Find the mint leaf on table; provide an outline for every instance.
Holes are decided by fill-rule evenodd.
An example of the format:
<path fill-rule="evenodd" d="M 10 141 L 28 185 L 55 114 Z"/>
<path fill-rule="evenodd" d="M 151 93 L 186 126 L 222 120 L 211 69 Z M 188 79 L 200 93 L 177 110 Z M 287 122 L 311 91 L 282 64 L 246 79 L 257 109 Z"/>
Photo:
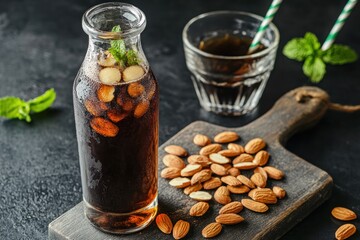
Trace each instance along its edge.
<path fill-rule="evenodd" d="M 334 44 L 334 45 L 324 52 L 323 58 L 324 62 L 335 65 L 340 64 L 338 65 L 349 63 L 356 61 L 358 56 L 354 50 L 347 46 L 346 45 Z"/>
<path fill-rule="evenodd" d="M 6 97 L 0 98 L 0 117 L 11 119 L 15 119 L 24 120 L 28 122 L 31 122 L 30 112 L 41 112 L 45 110 L 50 107 L 56 98 L 56 93 L 54 89 L 50 89 L 42 95 L 27 102 L 19 98 L 10 96 Z"/>
<path fill-rule="evenodd" d="M 315 34 L 307 32 L 303 38 L 295 38 L 289 41 L 285 46 L 283 50 L 283 54 L 289 58 L 300 62 L 304 61 L 303 68 L 302 68 L 305 75 L 309 77 L 312 82 L 316 83 L 320 82 L 323 78 L 326 72 L 326 63 L 334 65 L 340 65 L 356 61 L 357 60 L 357 56 L 356 52 L 349 47 L 344 45 L 334 44 L 329 49 L 325 51 L 321 50 L 321 45 L 317 38 Z"/>

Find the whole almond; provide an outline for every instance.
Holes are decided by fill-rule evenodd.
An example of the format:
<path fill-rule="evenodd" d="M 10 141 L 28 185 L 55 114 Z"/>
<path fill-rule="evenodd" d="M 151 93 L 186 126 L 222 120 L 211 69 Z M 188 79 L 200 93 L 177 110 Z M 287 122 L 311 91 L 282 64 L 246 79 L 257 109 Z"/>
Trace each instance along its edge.
<path fill-rule="evenodd" d="M 212 198 L 211 194 L 207 193 L 209 192 L 201 191 L 196 191 L 198 192 L 194 192 L 190 193 L 189 197 L 195 200 L 200 201 L 210 201 Z"/>
<path fill-rule="evenodd" d="M 179 157 L 171 154 L 168 154 L 163 157 L 163 163 L 168 167 L 173 167 L 181 169 L 185 168 L 186 165 L 185 164 L 183 160 Z"/>
<path fill-rule="evenodd" d="M 187 158 L 189 159 L 187 159 L 190 164 L 199 164 L 203 167 L 210 165 L 211 163 L 208 157 L 203 155 L 192 155 Z"/>
<path fill-rule="evenodd" d="M 194 144 L 196 144 L 198 146 L 202 147 L 207 145 L 211 143 L 211 142 L 210 138 L 205 135 L 201 134 L 196 134 L 193 140 Z"/>
<path fill-rule="evenodd" d="M 255 201 L 267 204 L 273 204 L 277 203 L 277 198 L 275 194 L 271 189 L 267 188 L 258 188 L 250 191 L 248 195 L 250 197 Z"/>
<path fill-rule="evenodd" d="M 223 164 L 224 168 L 228 171 L 231 167 L 232 169 L 232 164 L 228 163 L 229 164 Z"/>
<path fill-rule="evenodd" d="M 240 154 L 236 151 L 228 149 L 224 149 L 226 150 L 222 150 L 217 153 L 225 157 L 234 157 L 239 155 Z"/>
<path fill-rule="evenodd" d="M 168 183 L 172 186 L 178 188 L 184 188 L 188 186 L 190 186 L 191 182 L 190 179 L 182 177 L 178 177 L 173 179 Z"/>
<path fill-rule="evenodd" d="M 187 156 L 188 154 L 186 150 L 182 147 L 177 145 L 169 145 L 164 148 L 165 152 L 181 157 Z"/>
<path fill-rule="evenodd" d="M 161 231 L 166 234 L 170 234 L 173 228 L 173 225 L 171 220 L 167 214 L 161 213 L 163 214 L 159 214 L 156 218 L 156 220 L 155 220 L 157 225 L 160 230 Z"/>
<path fill-rule="evenodd" d="M 257 187 L 255 185 L 250 179 L 243 175 L 238 175 L 237 178 L 241 183 L 249 187 L 249 188 L 253 188 Z"/>
<path fill-rule="evenodd" d="M 265 147 L 266 145 L 265 141 L 260 138 L 256 138 L 251 140 L 244 146 L 245 152 L 246 152 L 250 154 L 254 154 L 256 153 Z"/>
<path fill-rule="evenodd" d="M 231 150 L 235 151 L 239 153 L 239 155 L 245 152 L 244 147 L 238 144 L 233 143 L 229 143 L 227 147 L 230 151 Z"/>
<path fill-rule="evenodd" d="M 236 168 L 233 167 L 229 169 L 228 172 L 231 176 L 238 177 L 236 176 L 240 175 L 240 170 Z"/>
<path fill-rule="evenodd" d="M 268 207 L 266 204 L 254 201 L 250 199 L 242 199 L 241 202 L 245 208 L 246 208 L 250 210 L 255 212 L 262 213 L 268 211 L 269 208 Z"/>
<path fill-rule="evenodd" d="M 274 186 L 272 190 L 273 190 L 274 194 L 276 195 L 278 199 L 282 199 L 285 198 L 286 194 L 286 192 L 283 188 L 276 186 Z"/>
<path fill-rule="evenodd" d="M 210 154 L 219 152 L 222 148 L 223 147 L 219 144 L 210 144 L 206 146 L 202 148 L 201 147 L 200 154 L 200 155 L 209 156 Z"/>
<path fill-rule="evenodd" d="M 222 181 L 218 177 L 214 177 L 203 183 L 203 187 L 206 191 L 207 190 L 215 189 L 221 186 L 222 185 Z"/>
<path fill-rule="evenodd" d="M 266 172 L 262 167 L 258 167 L 254 169 L 254 173 L 259 173 L 267 180 L 268 177 Z"/>
<path fill-rule="evenodd" d="M 196 183 L 198 184 L 191 185 L 185 188 L 184 191 L 185 194 L 188 195 L 193 192 L 195 192 L 201 190 L 203 187 L 201 183 Z"/>
<path fill-rule="evenodd" d="M 266 179 L 259 173 L 255 173 L 251 176 L 250 180 L 258 187 L 263 188 L 265 187 L 267 183 L 266 184 Z"/>
<path fill-rule="evenodd" d="M 239 213 L 243 209 L 243 205 L 240 203 L 242 202 L 234 201 L 230 203 L 229 203 L 224 206 L 219 210 L 219 214 L 235 213 Z"/>
<path fill-rule="evenodd" d="M 209 208 L 209 204 L 206 202 L 199 202 L 197 203 L 191 207 L 191 208 L 189 212 L 190 216 L 202 216 L 207 212 Z"/>
<path fill-rule="evenodd" d="M 280 170 L 274 167 L 269 166 L 265 166 L 267 167 L 264 167 L 264 169 L 266 172 L 269 178 L 277 180 L 281 180 L 284 176 L 284 173 Z"/>
<path fill-rule="evenodd" d="M 242 184 L 236 177 L 229 175 L 227 176 L 225 176 L 221 178 L 221 181 L 226 184 L 232 186 L 238 186 Z"/>
<path fill-rule="evenodd" d="M 207 169 L 205 169 L 193 175 L 191 179 L 191 185 L 194 185 L 195 184 L 204 182 L 210 179 L 211 178 L 211 174 L 212 174 L 211 170 Z"/>
<path fill-rule="evenodd" d="M 237 214 L 233 213 L 225 213 L 227 214 L 222 214 L 218 215 L 215 219 L 216 222 L 221 224 L 230 225 L 237 224 L 245 220 L 244 219 L 244 218 Z"/>
<path fill-rule="evenodd" d="M 352 210 L 342 207 L 335 207 L 332 211 L 331 213 L 334 218 L 344 221 L 348 221 L 353 220 L 357 218 L 357 215 Z"/>
<path fill-rule="evenodd" d="M 237 194 L 241 194 L 246 193 L 250 191 L 250 188 L 248 186 L 242 185 L 240 186 L 235 187 L 233 186 L 227 186 L 228 190 L 232 193 Z"/>
<path fill-rule="evenodd" d="M 225 205 L 231 202 L 230 193 L 226 186 L 221 186 L 215 191 L 214 195 L 214 199 L 219 203 Z"/>
<path fill-rule="evenodd" d="M 218 223 L 214 222 L 216 223 L 211 223 L 206 226 L 202 231 L 202 236 L 205 238 L 211 238 L 217 236 L 222 230 L 222 225 L 219 223 Z"/>
<path fill-rule="evenodd" d="M 174 226 L 173 231 L 173 238 L 176 239 L 181 239 L 185 237 L 188 233 L 190 229 L 190 223 L 186 221 L 182 220 L 178 220 Z"/>
<path fill-rule="evenodd" d="M 340 226 L 335 233 L 335 238 L 338 240 L 342 240 L 347 239 L 356 233 L 356 229 L 355 225 L 351 224 L 345 224 L 341 226 Z"/>
<path fill-rule="evenodd" d="M 169 167 L 164 169 L 161 171 L 161 177 L 167 179 L 172 179 L 178 177 L 180 177 L 181 176 L 180 171 L 181 173 L 181 169 L 175 168 L 173 167 Z"/>
<path fill-rule="evenodd" d="M 192 176 L 196 173 L 200 171 L 201 171 L 202 167 L 201 165 L 197 164 L 187 164 L 189 165 L 185 165 L 187 166 L 181 170 L 181 176 L 186 177 Z"/>
<path fill-rule="evenodd" d="M 253 162 L 254 158 L 252 155 L 246 153 L 242 153 L 242 154 L 235 158 L 232 162 L 234 164 L 245 162 Z"/>
<path fill-rule="evenodd" d="M 225 164 L 230 163 L 230 159 L 221 155 L 217 153 L 213 153 L 209 155 L 210 162 L 211 160 L 214 163 L 221 164 Z"/>
<path fill-rule="evenodd" d="M 258 152 L 255 156 L 253 162 L 260 166 L 262 166 L 266 165 L 270 156 L 268 152 L 264 150 L 262 150 Z"/>
<path fill-rule="evenodd" d="M 212 164 L 211 164 L 210 168 L 213 172 L 215 174 L 220 176 L 224 176 L 228 174 L 228 172 L 224 166 L 219 164 L 214 164 L 216 163 Z"/>
<path fill-rule="evenodd" d="M 239 139 L 239 135 L 235 132 L 229 131 L 225 131 L 218 134 L 214 137 L 214 141 L 218 143 L 226 143 L 233 142 Z"/>
<path fill-rule="evenodd" d="M 240 170 L 246 170 L 253 169 L 257 167 L 257 164 L 256 164 L 252 162 L 239 162 L 241 163 L 234 164 L 233 167 L 238 168 Z"/>

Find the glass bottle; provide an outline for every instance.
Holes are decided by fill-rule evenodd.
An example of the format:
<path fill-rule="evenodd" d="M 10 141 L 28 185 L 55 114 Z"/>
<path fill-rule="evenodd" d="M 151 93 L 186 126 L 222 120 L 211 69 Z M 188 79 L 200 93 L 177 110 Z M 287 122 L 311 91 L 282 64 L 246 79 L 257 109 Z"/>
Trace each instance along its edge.
<path fill-rule="evenodd" d="M 87 11 L 84 15 L 82 21 L 83 30 L 89 35 L 89 43 L 87 52 L 81 67 L 74 81 L 73 94 L 76 127 L 80 164 L 85 214 L 92 224 L 103 231 L 120 234 L 138 231 L 147 226 L 154 218 L 157 212 L 158 170 L 158 89 L 156 80 L 150 68 L 141 46 L 140 35 L 146 24 L 145 16 L 141 10 L 129 4 L 115 2 L 97 5 Z"/>

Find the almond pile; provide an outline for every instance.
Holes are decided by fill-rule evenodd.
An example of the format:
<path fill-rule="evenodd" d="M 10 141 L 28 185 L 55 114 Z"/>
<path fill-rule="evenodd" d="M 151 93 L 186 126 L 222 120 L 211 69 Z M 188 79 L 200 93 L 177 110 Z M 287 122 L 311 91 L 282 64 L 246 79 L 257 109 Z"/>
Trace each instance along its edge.
<path fill-rule="evenodd" d="M 335 207 L 331 212 L 332 216 L 337 219 L 343 221 L 349 221 L 357 219 L 357 217 L 356 213 L 349 209 L 342 207 Z M 344 224 L 339 227 L 335 233 L 335 238 L 338 240 L 342 240 L 347 239 L 353 235 L 355 234 L 356 230 L 357 230 L 355 225 L 351 224 Z"/>
<path fill-rule="evenodd" d="M 285 175 L 283 171 L 272 166 L 267 166 L 268 162 L 270 158 L 270 154 L 265 150 L 266 144 L 264 140 L 260 138 L 254 138 L 249 141 L 243 146 L 234 142 L 238 141 L 240 137 L 236 132 L 229 131 L 225 131 L 216 135 L 213 140 L 204 134 L 196 134 L 193 139 L 193 143 L 200 147 L 199 152 L 191 155 L 182 146 L 172 145 L 165 147 L 165 150 L 168 154 L 164 156 L 163 161 L 166 167 L 161 173 L 161 177 L 168 179 L 171 186 L 182 189 L 185 194 L 199 202 L 191 207 L 189 214 L 193 217 L 204 216 L 210 207 L 209 201 L 213 199 L 218 203 L 224 206 L 220 209 L 219 214 L 212 223 L 208 224 L 202 231 L 203 238 L 211 238 L 216 236 L 222 231 L 223 225 L 228 225 L 239 224 L 245 220 L 239 214 L 244 207 L 253 212 L 262 213 L 268 211 L 269 205 L 277 203 L 279 199 L 283 199 L 286 195 L 286 191 L 278 186 L 274 186 L 272 189 L 267 187 L 269 180 L 279 180 L 283 179 Z M 173 238 L 179 239 L 185 236 L 189 230 L 190 225 L 183 226 L 173 230 Z M 237 195 L 239 194 L 247 194 L 248 198 L 244 198 L 240 201 L 233 201 L 232 195 Z M 170 229 L 169 226 L 165 227 L 158 223 L 158 218 L 163 214 L 160 214 L 156 220 L 160 230 L 169 234 L 169 230 L 165 232 L 162 229 Z M 182 159 L 187 156 L 187 163 Z"/>

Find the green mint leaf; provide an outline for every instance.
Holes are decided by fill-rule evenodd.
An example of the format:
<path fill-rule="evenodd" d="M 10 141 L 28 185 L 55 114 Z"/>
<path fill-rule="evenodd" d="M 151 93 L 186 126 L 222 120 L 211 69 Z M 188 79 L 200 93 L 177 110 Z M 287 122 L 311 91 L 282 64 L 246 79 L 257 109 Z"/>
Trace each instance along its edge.
<path fill-rule="evenodd" d="M 313 49 L 304 38 L 294 38 L 287 43 L 283 49 L 283 54 L 290 59 L 296 60 L 299 61 L 303 61 L 309 56 L 313 54 Z"/>
<path fill-rule="evenodd" d="M 110 41 L 110 43 L 111 47 L 108 49 L 109 51 L 113 56 L 117 62 L 122 63 L 127 60 L 125 58 L 126 52 L 126 48 L 124 40 L 120 39 L 118 40 L 114 40 Z M 112 32 L 121 32 L 121 29 L 119 25 L 117 25 L 112 28 Z"/>
<path fill-rule="evenodd" d="M 326 66 L 324 62 L 323 62 L 321 58 L 313 56 L 307 57 L 303 65 L 303 71 L 305 75 L 309 77 L 312 82 L 316 83 L 320 82 L 323 78 L 326 72 Z"/>
<path fill-rule="evenodd" d="M 136 51 L 131 49 L 132 50 L 130 50 L 126 53 L 127 61 L 127 65 L 129 66 L 134 65 L 138 65 L 140 62 L 140 58 L 139 60 L 138 55 Z"/>
<path fill-rule="evenodd" d="M 52 88 L 48 90 L 43 94 L 27 102 L 30 104 L 30 110 L 33 112 L 41 112 L 45 110 L 51 106 L 55 100 L 56 98 L 56 93 L 54 89 Z"/>
<path fill-rule="evenodd" d="M 31 120 L 30 115 L 29 117 L 30 109 L 29 104 L 25 102 L 19 98 L 13 97 L 3 97 L 5 98 L 0 98 L 0 116 L 6 118 L 12 119 L 16 118 L 21 120 L 25 120 L 28 122 L 32 121 Z"/>
<path fill-rule="evenodd" d="M 111 31 L 114 32 L 121 32 L 121 28 L 120 25 L 115 25 L 112 29 Z"/>
<path fill-rule="evenodd" d="M 310 47 L 315 51 L 319 49 L 320 49 L 321 44 L 320 43 L 318 40 L 318 39 L 315 34 L 311 33 L 312 32 L 307 32 L 304 37 L 304 38 Z"/>
<path fill-rule="evenodd" d="M 324 62 L 335 65 L 340 65 L 353 62 L 357 60 L 357 54 L 354 50 L 347 46 L 346 45 L 334 44 L 328 50 L 324 51 L 323 56 L 322 58 Z"/>

